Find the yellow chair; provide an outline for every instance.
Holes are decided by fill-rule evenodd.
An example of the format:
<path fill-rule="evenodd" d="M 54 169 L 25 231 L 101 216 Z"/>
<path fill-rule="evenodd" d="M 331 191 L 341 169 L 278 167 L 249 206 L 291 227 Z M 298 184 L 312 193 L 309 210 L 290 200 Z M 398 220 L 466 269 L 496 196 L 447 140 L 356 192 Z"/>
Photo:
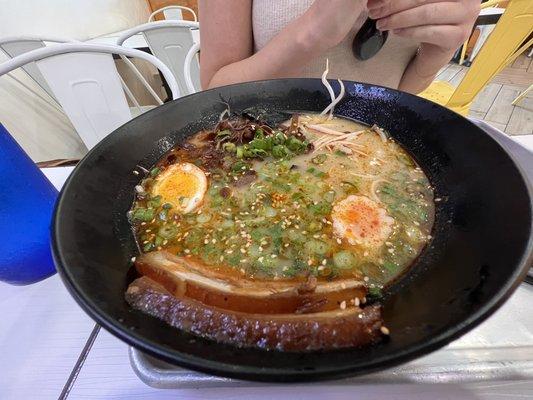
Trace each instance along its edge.
<path fill-rule="evenodd" d="M 533 32 L 533 0 L 511 0 L 495 28 L 472 63 L 465 76 L 457 88 L 447 82 L 435 81 L 424 91 L 418 95 L 422 97 L 447 107 L 454 111 L 463 115 L 467 115 L 471 104 L 478 93 L 489 83 L 491 79 L 517 58 L 524 51 L 533 44 L 533 39 L 527 40 Z M 484 7 L 491 6 L 497 3 L 497 1 L 491 1 L 483 4 Z"/>

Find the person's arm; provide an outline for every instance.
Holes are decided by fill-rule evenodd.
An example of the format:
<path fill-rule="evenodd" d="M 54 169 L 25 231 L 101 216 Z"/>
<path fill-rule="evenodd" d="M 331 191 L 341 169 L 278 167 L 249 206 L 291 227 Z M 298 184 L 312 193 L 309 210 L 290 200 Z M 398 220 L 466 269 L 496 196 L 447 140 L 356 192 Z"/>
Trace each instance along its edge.
<path fill-rule="evenodd" d="M 346 36 L 365 7 L 366 0 L 316 0 L 304 14 L 290 23 L 261 50 L 253 55 L 252 11 L 252 0 L 243 0 L 236 2 L 229 2 L 225 0 L 199 0 L 201 47 L 201 80 L 203 89 L 240 82 L 272 78 L 296 76 L 308 62 L 329 48 L 336 45 Z"/>
<path fill-rule="evenodd" d="M 439 0 L 369 0 L 368 5 L 371 18 L 378 19 L 377 26 L 379 30 L 388 30 L 399 36 L 413 39 L 421 43 L 419 50 L 406 69 L 401 79 L 399 89 L 413 93 L 419 93 L 428 87 L 441 67 L 449 62 L 457 48 L 459 48 L 470 35 L 474 22 L 479 14 L 480 0 L 457 0 L 453 1 Z"/>

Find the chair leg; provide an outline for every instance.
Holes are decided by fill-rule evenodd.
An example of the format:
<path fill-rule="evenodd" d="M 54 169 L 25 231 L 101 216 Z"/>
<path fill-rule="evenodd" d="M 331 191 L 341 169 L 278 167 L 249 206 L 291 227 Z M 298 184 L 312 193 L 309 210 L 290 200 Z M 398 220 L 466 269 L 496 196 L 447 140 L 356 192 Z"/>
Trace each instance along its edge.
<path fill-rule="evenodd" d="M 500 19 L 493 31 L 475 57 L 471 67 L 448 102 L 447 107 L 459 110 L 466 109 L 481 90 L 495 75 L 522 52 L 526 50 L 529 43 L 528 39 L 533 31 L 533 2 L 526 0 L 511 0 L 505 12 Z"/>
<path fill-rule="evenodd" d="M 511 104 L 516 106 L 521 100 L 525 98 L 530 91 L 533 90 L 533 85 L 531 85 L 518 96 L 513 100 Z"/>

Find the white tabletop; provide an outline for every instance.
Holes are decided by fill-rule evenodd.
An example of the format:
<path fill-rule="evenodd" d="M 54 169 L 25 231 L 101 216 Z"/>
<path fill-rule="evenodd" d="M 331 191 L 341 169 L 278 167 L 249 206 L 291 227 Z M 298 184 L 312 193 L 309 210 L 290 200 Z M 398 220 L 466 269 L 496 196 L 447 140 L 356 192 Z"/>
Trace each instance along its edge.
<path fill-rule="evenodd" d="M 159 390 L 148 387 L 136 377 L 129 363 L 127 346 L 101 328 L 92 346 L 86 345 L 95 325 L 68 294 L 59 277 L 56 275 L 42 282 L 29 286 L 21 287 L 11 286 L 0 282 L 0 356 L 0 399 L 58 399 L 65 385 L 69 382 L 64 398 L 77 399 L 268 399 L 276 398 L 304 399 L 342 399 L 346 398 L 411 400 L 424 399 L 520 399 L 533 398 L 533 381 L 486 382 L 454 384 L 398 384 L 378 385 L 369 383 L 344 385 L 329 383 L 318 385 L 267 385 L 246 388 Z M 508 302 L 483 325 L 502 322 L 511 329 L 507 316 L 512 308 L 529 307 L 533 300 L 533 288 L 522 285 Z M 73 167 L 45 169 L 45 173 L 59 189 Z M 527 313 L 520 324 L 533 332 L 533 317 Z M 533 135 L 517 139 L 533 151 Z M 474 338 L 480 327 L 473 330 L 462 339 Z M 82 365 L 78 369 L 74 368 L 77 362 Z"/>

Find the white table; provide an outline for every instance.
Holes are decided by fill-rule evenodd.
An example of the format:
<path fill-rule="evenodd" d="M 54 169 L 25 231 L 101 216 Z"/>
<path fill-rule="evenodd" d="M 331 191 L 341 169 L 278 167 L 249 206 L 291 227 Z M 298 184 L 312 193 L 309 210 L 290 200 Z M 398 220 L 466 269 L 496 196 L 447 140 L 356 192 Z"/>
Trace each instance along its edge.
<path fill-rule="evenodd" d="M 307 385 L 267 385 L 245 388 L 158 390 L 146 386 L 139 380 L 130 367 L 127 346 L 102 329 L 94 335 L 95 323 L 90 320 L 69 295 L 57 275 L 35 285 L 23 287 L 11 286 L 0 282 L 0 400 L 57 399 L 69 381 L 65 396 L 69 399 L 209 399 L 223 400 L 236 399 L 341 399 L 345 398 L 410 400 L 427 399 L 520 399 L 533 398 L 533 382 L 527 381 L 451 384 L 390 384 L 386 385 L 364 384 L 339 385 L 332 383 L 311 386 Z M 507 303 L 483 325 L 502 323 L 512 328 L 507 316 L 511 310 L 518 308 L 530 309 L 533 302 L 533 287 L 522 285 Z M 73 167 L 46 169 L 45 173 L 59 189 Z M 526 312 L 520 326 L 533 332 L 533 316 Z M 533 150 L 533 135 L 526 137 L 517 137 L 518 141 Z M 474 338 L 480 328 L 476 328 L 462 339 Z M 78 360 L 81 365 L 74 369 Z"/>

